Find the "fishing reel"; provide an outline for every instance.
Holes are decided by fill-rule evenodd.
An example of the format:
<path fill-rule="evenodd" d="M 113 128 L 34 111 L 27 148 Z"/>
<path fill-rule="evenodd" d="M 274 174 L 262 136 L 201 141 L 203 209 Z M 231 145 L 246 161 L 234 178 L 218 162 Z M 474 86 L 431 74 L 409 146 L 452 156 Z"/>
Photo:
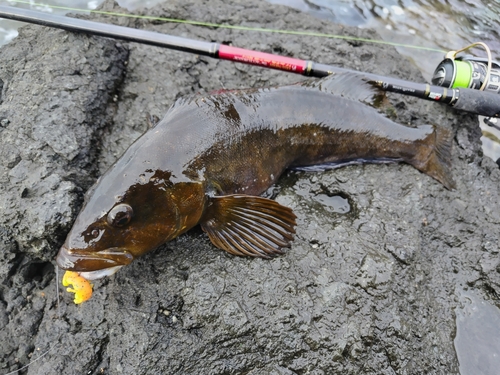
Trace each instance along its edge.
<path fill-rule="evenodd" d="M 432 79 L 432 84 L 435 85 L 448 88 L 465 88 L 488 91 L 496 94 L 500 93 L 500 63 L 492 60 L 490 50 L 488 46 L 481 42 L 476 42 L 457 51 L 451 51 L 447 53 L 444 60 L 439 64 L 434 72 Z M 487 58 L 478 57 L 471 55 L 467 55 L 455 57 L 459 53 L 467 50 L 475 46 L 480 46 L 484 48 L 487 54 Z M 486 117 L 483 120 L 486 125 L 500 130 L 500 127 L 496 118 Z"/>
<path fill-rule="evenodd" d="M 488 91 L 496 94 L 500 94 L 500 63 L 492 60 L 489 48 L 483 43 L 475 43 L 458 51 L 449 51 L 444 60 L 437 66 L 432 78 L 432 84 L 443 87 L 450 88 L 464 88 Z M 483 135 L 482 140 L 484 153 L 495 161 L 500 166 L 500 159 L 498 149 L 498 144 L 492 139 L 497 139 L 491 128 L 500 131 L 500 124 L 497 118 L 479 116 L 479 120 Z M 466 50 L 476 45 L 480 45 L 486 50 L 488 57 L 484 58 L 468 55 L 456 57 L 458 53 Z"/>
<path fill-rule="evenodd" d="M 432 84 L 448 88 L 467 88 L 488 91 L 496 93 L 500 93 L 500 63 L 492 60 L 489 48 L 483 43 L 478 42 L 473 44 L 458 51 L 449 51 L 445 58 L 437 67 L 432 78 Z M 468 55 L 456 57 L 457 54 L 470 48 L 476 45 L 480 45 L 484 47 L 489 57 L 484 58 Z"/>

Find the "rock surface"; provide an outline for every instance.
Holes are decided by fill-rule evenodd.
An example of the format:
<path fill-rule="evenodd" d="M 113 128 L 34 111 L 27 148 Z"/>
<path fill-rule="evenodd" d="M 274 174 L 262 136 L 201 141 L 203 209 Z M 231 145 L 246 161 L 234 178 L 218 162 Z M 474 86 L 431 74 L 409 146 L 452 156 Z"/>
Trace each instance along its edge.
<path fill-rule="evenodd" d="M 292 208 L 298 216 L 297 237 L 287 255 L 271 260 L 234 258 L 213 247 L 200 229 L 193 230 L 136 261 L 112 277 L 96 282 L 93 299 L 78 307 L 72 303 L 72 296 L 63 291 L 59 312 L 56 302 L 55 256 L 80 207 L 85 190 L 146 128 L 146 112 L 161 117 L 172 103 L 182 95 L 213 90 L 293 83 L 304 77 L 151 47 L 28 25 L 0 54 L 0 78 L 3 84 L 0 111 L 0 372 L 4 374 L 37 360 L 21 374 L 422 374 L 457 374 L 459 366 L 453 342 L 456 330 L 455 311 L 464 302 L 458 297 L 468 289 L 499 306 L 500 280 L 498 237 L 500 232 L 499 193 L 500 172 L 495 162 L 481 156 L 478 122 L 471 116 L 428 102 L 390 94 L 399 122 L 413 126 L 429 123 L 452 127 L 456 133 L 453 161 L 457 190 L 449 191 L 408 165 L 375 165 L 353 166 L 322 173 L 287 173 L 274 190 L 277 201 Z M 194 27 L 187 25 L 108 17 L 98 20 L 203 40 L 230 43 L 236 46 L 286 55 L 422 82 L 420 74 L 390 47 L 336 39 Z M 148 15 L 238 25 L 376 38 L 373 32 L 326 23 L 282 6 L 274 6 L 259 0 L 201 2 L 175 0 L 141 12 Z M 127 13 L 109 0 L 103 9 Z"/>

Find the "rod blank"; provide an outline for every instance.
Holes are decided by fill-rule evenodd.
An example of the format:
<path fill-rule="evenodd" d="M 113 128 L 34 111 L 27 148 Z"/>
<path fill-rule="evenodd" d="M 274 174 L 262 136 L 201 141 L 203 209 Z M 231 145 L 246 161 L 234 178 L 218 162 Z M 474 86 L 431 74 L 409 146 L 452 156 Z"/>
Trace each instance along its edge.
<path fill-rule="evenodd" d="M 56 15 L 24 9 L 0 5 L 0 18 L 4 18 L 67 30 L 73 32 L 79 32 L 144 44 L 226 60 L 265 67 L 313 77 L 322 77 L 336 73 L 354 72 L 361 75 L 382 90 L 447 104 L 455 107 L 456 109 L 490 117 L 500 117 L 500 96 L 494 93 L 464 88 L 447 89 L 443 87 L 409 81 L 341 68 L 330 65 L 321 64 L 311 61 L 303 60 L 214 43 L 201 41 L 143 30 Z"/>

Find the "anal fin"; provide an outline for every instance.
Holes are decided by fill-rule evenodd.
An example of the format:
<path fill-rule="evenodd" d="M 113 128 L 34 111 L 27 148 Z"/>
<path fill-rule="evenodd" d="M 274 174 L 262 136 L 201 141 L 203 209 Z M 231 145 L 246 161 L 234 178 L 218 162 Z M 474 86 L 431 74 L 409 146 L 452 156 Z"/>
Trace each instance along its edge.
<path fill-rule="evenodd" d="M 276 201 L 260 197 L 245 195 L 229 195 L 211 198 L 201 221 L 201 226 L 215 246 L 232 254 L 242 256 L 249 256 L 267 258 L 283 253 L 283 248 L 290 247 L 295 232 L 296 216 L 290 208 L 281 205 Z"/>

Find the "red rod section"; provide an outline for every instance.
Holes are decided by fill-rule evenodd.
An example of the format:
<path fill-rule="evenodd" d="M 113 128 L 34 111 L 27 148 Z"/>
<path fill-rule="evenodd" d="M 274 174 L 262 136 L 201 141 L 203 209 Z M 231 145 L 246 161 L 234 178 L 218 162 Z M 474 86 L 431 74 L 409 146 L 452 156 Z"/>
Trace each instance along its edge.
<path fill-rule="evenodd" d="M 247 64 L 260 66 L 301 74 L 305 74 L 307 67 L 307 61 L 298 59 L 261 52 L 244 49 L 225 45 L 219 45 L 219 50 L 218 57 L 221 59 L 245 63 Z"/>

